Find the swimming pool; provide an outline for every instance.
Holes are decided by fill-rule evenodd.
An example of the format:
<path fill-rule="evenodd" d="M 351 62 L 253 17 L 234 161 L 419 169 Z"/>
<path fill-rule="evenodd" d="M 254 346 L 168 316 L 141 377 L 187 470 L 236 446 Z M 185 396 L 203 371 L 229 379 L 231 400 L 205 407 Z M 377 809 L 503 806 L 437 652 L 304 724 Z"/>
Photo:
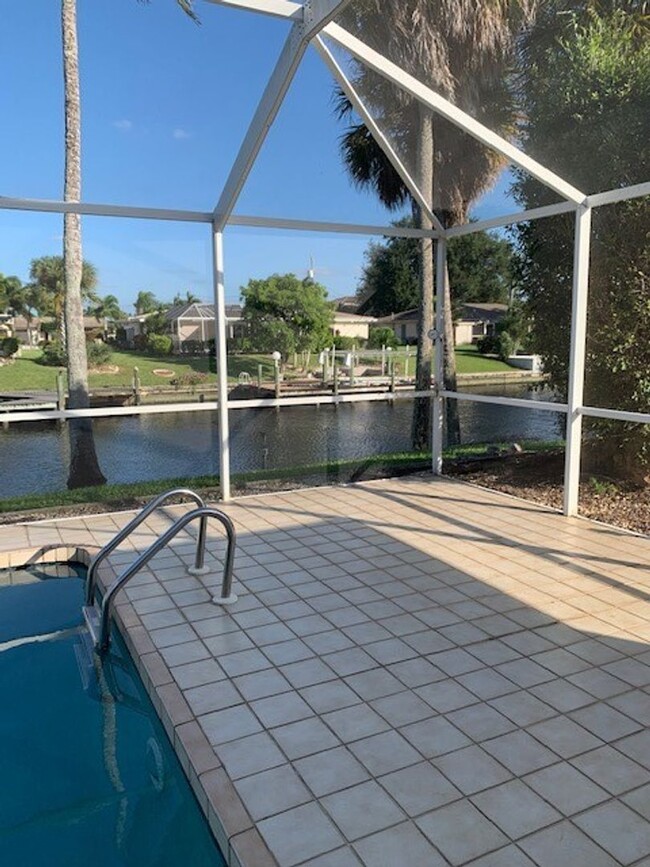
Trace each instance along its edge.
<path fill-rule="evenodd" d="M 87 634 L 82 624 L 83 568 L 75 567 L 71 577 L 58 577 L 54 567 L 41 566 L 13 575 L 20 583 L 0 583 L 0 767 L 0 864 L 15 867 L 88 867 L 186 867 L 224 867 L 225 863 L 154 708 L 121 639 L 117 635 L 101 668 L 89 653 Z"/>

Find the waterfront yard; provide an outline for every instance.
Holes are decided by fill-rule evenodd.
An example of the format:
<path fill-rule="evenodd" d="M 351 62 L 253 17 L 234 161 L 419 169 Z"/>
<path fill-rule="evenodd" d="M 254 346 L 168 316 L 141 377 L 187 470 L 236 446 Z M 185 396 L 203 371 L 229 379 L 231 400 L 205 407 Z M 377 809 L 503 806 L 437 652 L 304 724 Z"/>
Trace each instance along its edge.
<path fill-rule="evenodd" d="M 185 385 L 193 385 L 189 380 L 196 374 L 207 377 L 207 382 L 216 382 L 216 375 L 209 372 L 209 360 L 207 356 L 187 357 L 173 356 L 159 357 L 129 350 L 114 350 L 108 366 L 98 371 L 91 370 L 89 379 L 91 388 L 108 387 L 124 388 L 132 386 L 134 367 L 138 368 L 141 387 L 168 386 L 177 378 Z M 40 363 L 41 350 L 23 350 L 22 355 L 11 364 L 0 367 L 0 392 L 51 391 L 56 389 L 57 368 L 46 366 Z M 458 374 L 504 373 L 514 373 L 514 368 L 498 359 L 480 355 L 473 345 L 457 346 L 456 353 Z M 268 355 L 249 355 L 229 356 L 229 379 L 235 383 L 241 373 L 248 373 L 253 381 L 257 379 L 259 363 L 263 368 L 264 380 L 273 380 L 273 364 Z M 395 357 L 399 370 L 404 370 L 404 351 L 396 350 Z M 410 374 L 414 372 L 414 348 L 410 363 Z M 154 372 L 162 370 L 169 371 L 171 375 Z"/>
<path fill-rule="evenodd" d="M 169 356 L 163 358 L 128 350 L 115 350 L 108 364 L 103 369 L 90 371 L 89 380 L 91 388 L 108 387 L 124 388 L 132 386 L 134 369 L 138 367 L 140 383 L 143 387 L 168 386 L 178 377 L 184 384 L 192 385 L 186 380 L 196 374 L 207 377 L 207 382 L 216 382 L 216 375 L 209 372 L 209 360 L 207 356 L 191 357 Z M 41 350 L 24 350 L 21 357 L 12 364 L 0 367 L 0 392 L 44 391 L 56 389 L 57 368 L 46 366 L 40 363 Z M 257 376 L 258 363 L 263 365 L 265 378 L 272 378 L 272 363 L 267 356 L 255 355 L 229 357 L 229 378 L 235 382 L 242 371 L 249 373 L 253 379 Z M 154 371 L 166 371 L 163 375 Z"/>

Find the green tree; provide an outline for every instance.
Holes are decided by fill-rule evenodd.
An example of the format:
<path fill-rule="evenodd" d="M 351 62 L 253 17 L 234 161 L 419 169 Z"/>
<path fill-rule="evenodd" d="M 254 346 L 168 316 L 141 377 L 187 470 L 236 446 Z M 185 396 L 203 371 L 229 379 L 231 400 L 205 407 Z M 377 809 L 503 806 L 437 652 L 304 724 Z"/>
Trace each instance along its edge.
<path fill-rule="evenodd" d="M 94 316 L 98 319 L 107 319 L 112 321 L 116 321 L 125 318 L 125 314 L 121 309 L 119 302 L 116 296 L 109 294 L 103 297 L 98 297 L 95 303 L 88 306 L 87 309 L 88 314 Z"/>
<path fill-rule="evenodd" d="M 394 348 L 399 344 L 393 328 L 386 326 L 380 326 L 369 328 L 369 336 L 367 346 L 370 349 L 380 349 L 384 347 L 389 347 Z"/>
<path fill-rule="evenodd" d="M 42 294 L 34 285 L 25 284 L 16 276 L 5 277 L 0 274 L 0 309 L 10 313 L 14 316 L 21 316 L 25 318 L 27 325 L 28 341 L 30 345 L 36 342 L 32 329 L 33 319 L 42 312 L 43 300 Z"/>
<path fill-rule="evenodd" d="M 516 252 L 513 246 L 506 238 L 490 232 L 480 232 L 453 238 L 448 243 L 448 262 L 452 309 L 455 318 L 460 305 L 468 303 L 508 303 L 514 295 Z"/>
<path fill-rule="evenodd" d="M 10 301 L 11 296 L 23 286 L 19 278 L 11 276 L 6 276 L 0 273 L 0 311 L 6 312 L 11 312 L 10 309 L 11 306 Z"/>
<path fill-rule="evenodd" d="M 185 294 L 177 293 L 174 297 L 171 303 L 172 307 L 190 304 L 200 303 L 201 299 L 196 295 L 189 290 L 186 290 Z"/>
<path fill-rule="evenodd" d="M 265 279 L 251 281 L 241 289 L 243 304 L 243 318 L 250 324 L 250 338 L 255 351 L 280 351 L 285 359 L 290 352 L 321 349 L 331 342 L 331 325 L 333 318 L 333 306 L 327 299 L 327 291 L 323 286 L 309 279 L 301 280 L 293 274 L 275 274 Z"/>
<path fill-rule="evenodd" d="M 136 315 L 143 315 L 155 312 L 161 309 L 164 305 L 160 302 L 152 291 L 142 290 L 137 295 L 134 305 Z"/>
<path fill-rule="evenodd" d="M 650 43 L 647 20 L 640 13 L 641 4 L 627 3 L 628 10 L 602 3 L 597 10 L 592 3 L 559 19 L 548 10 L 524 45 L 526 61 L 521 84 L 526 117 L 522 132 L 526 148 L 587 193 L 646 181 L 650 154 Z M 590 404 L 646 412 L 650 403 L 650 203 L 646 197 L 593 210 L 585 401 Z M 574 221 L 570 214 L 520 225 L 517 238 L 521 249 L 521 284 L 532 319 L 532 339 L 558 392 L 567 395 L 573 263 Z M 588 428 L 601 438 L 599 451 L 605 461 L 639 467 L 638 457 L 650 451 L 647 426 L 632 427 L 619 422 L 588 422 Z M 555 197 L 522 176 L 515 183 L 515 195 L 525 208 L 546 204 Z"/>
<path fill-rule="evenodd" d="M 341 20 L 347 28 L 411 74 L 495 130 L 508 136 L 514 129 L 515 113 L 510 87 L 512 62 L 516 40 L 534 5 L 530 0 L 490 0 L 476 4 L 453 0 L 361 0 L 346 7 Z M 494 183 L 504 164 L 503 159 L 386 81 L 367 67 L 356 63 L 353 77 L 356 87 L 378 123 L 408 165 L 426 202 L 446 228 L 466 221 L 470 204 Z M 373 190 L 387 207 L 397 209 L 410 199 L 407 191 L 363 124 L 355 124 L 342 139 L 343 160 L 356 184 Z M 432 368 L 432 344 L 427 335 L 433 325 L 434 271 L 432 240 L 424 238 L 420 244 L 420 283 L 416 388 L 423 390 L 430 388 Z M 451 302 L 446 298 L 444 374 L 446 388 L 456 388 L 456 379 Z M 424 448 L 429 440 L 429 400 L 416 400 L 414 406 L 413 447 Z M 447 413 L 447 438 L 453 442 L 459 438 L 457 409 L 451 401 Z M 412 205 L 417 226 L 430 230 L 433 224 L 424 210 Z"/>
<path fill-rule="evenodd" d="M 365 262 L 363 272 L 357 290 L 360 312 L 368 315 L 383 316 L 413 308 L 418 305 L 420 295 L 419 270 L 420 245 L 418 239 L 394 237 L 383 243 L 371 242 L 365 254 Z M 400 225 L 413 224 L 411 218 L 400 221 Z"/>
<path fill-rule="evenodd" d="M 56 255 L 47 255 L 31 260 L 29 276 L 31 296 L 40 315 L 54 317 L 62 344 L 66 348 L 68 338 L 67 318 L 65 314 L 66 284 L 64 256 Z M 99 280 L 95 266 L 89 262 L 83 261 L 81 266 L 80 293 L 83 301 L 97 303 L 98 297 L 94 291 Z"/>
<path fill-rule="evenodd" d="M 448 261 L 453 317 L 457 317 L 460 305 L 467 303 L 496 302 L 507 303 L 514 292 L 515 250 L 506 238 L 487 232 L 480 232 L 451 239 L 448 243 Z M 366 253 L 366 262 L 357 292 L 362 312 L 377 316 L 384 316 L 416 307 L 419 299 L 419 241 L 412 238 L 392 238 L 382 244 L 372 242 Z M 400 225 L 413 224 L 410 219 L 400 221 Z"/>

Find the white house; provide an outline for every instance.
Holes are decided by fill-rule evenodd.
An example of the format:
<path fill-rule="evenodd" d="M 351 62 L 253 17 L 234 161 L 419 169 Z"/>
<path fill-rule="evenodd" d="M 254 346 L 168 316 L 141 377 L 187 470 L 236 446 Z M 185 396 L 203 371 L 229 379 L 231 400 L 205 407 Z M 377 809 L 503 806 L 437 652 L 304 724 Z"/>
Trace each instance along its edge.
<path fill-rule="evenodd" d="M 454 333 L 455 345 L 462 345 L 476 342 L 483 337 L 494 333 L 496 326 L 504 317 L 508 309 L 508 305 L 497 303 L 474 303 L 461 305 L 460 316 L 455 322 Z M 377 320 L 378 325 L 392 327 L 399 343 L 412 344 L 417 342 L 418 311 L 415 307 L 409 310 L 383 317 Z"/>

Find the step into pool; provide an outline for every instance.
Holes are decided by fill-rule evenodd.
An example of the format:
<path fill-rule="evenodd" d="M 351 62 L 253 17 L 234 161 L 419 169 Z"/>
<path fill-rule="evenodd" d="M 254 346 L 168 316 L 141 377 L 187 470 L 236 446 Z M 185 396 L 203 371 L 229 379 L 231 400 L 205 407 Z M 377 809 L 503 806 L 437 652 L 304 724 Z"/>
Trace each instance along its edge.
<path fill-rule="evenodd" d="M 164 730 L 123 642 L 117 634 L 101 667 L 93 657 L 81 615 L 84 569 L 75 565 L 64 578 L 55 566 L 41 566 L 0 575 L 0 764 L 0 864 L 15 867 L 78 867 L 224 867 L 225 863 Z"/>

